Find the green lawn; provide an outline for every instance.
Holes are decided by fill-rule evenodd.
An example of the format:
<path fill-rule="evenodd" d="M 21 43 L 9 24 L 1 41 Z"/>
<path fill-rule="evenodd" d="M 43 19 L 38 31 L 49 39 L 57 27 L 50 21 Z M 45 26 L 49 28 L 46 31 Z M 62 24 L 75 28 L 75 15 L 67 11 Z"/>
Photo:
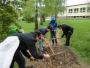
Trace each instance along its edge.
<path fill-rule="evenodd" d="M 83 19 L 85 20 L 59 20 L 58 23 L 62 24 L 60 23 L 65 23 L 72 26 L 74 29 L 74 34 L 72 35 L 71 42 L 71 47 L 72 49 L 75 53 L 76 54 L 78 55 L 81 60 L 82 60 L 86 63 L 90 64 L 90 20 Z M 34 23 L 20 23 L 20 24 L 26 32 L 28 32 L 33 31 L 34 27 Z M 48 24 L 47 22 L 46 25 Z"/>
<path fill-rule="evenodd" d="M 71 46 L 74 51 L 81 59 L 82 60 L 85 62 L 90 64 L 90 20 L 84 20 L 86 19 L 82 20 L 62 20 L 58 22 L 61 23 L 65 23 L 71 25 L 73 28 L 74 26 L 74 33 L 71 40 Z"/>
<path fill-rule="evenodd" d="M 22 21 L 20 22 L 18 22 L 22 27 L 25 31 L 26 32 L 30 32 L 34 30 L 34 25 L 35 27 L 34 23 L 27 23 L 24 21 L 25 22 Z"/>

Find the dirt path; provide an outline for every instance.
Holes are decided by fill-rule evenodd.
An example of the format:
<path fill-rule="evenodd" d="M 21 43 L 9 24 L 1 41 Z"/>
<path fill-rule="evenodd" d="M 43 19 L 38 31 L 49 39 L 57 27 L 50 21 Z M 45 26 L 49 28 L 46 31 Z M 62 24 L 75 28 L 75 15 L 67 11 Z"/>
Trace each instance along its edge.
<path fill-rule="evenodd" d="M 27 66 L 30 68 L 66 68 L 70 67 L 68 68 L 72 67 L 70 68 L 75 68 L 79 67 L 80 66 L 79 62 L 78 62 L 76 57 L 75 56 L 71 51 L 71 50 L 60 46 L 60 48 L 58 45 L 57 47 L 53 47 L 53 49 L 56 54 L 57 55 L 53 55 L 52 54 L 52 53 L 49 48 L 47 48 L 47 52 L 49 52 L 49 54 L 53 56 L 51 56 L 51 59 L 49 60 L 43 60 L 31 61 L 31 63 L 28 59 L 27 62 Z M 77 67 L 75 67 L 76 65 Z M 73 67 L 72 66 L 73 64 Z"/>
<path fill-rule="evenodd" d="M 46 50 L 51 56 L 49 60 L 42 60 L 30 61 L 26 59 L 26 66 L 29 66 L 26 68 L 90 68 L 80 63 L 79 62 L 76 56 L 72 51 L 70 48 L 65 48 L 61 42 L 61 39 L 58 39 L 58 45 L 57 46 L 53 46 L 52 49 L 54 50 L 55 54 L 56 55 L 52 55 L 52 53 L 50 49 L 51 48 L 46 48 Z M 59 32 L 58 35 L 56 36 L 59 36 Z"/>

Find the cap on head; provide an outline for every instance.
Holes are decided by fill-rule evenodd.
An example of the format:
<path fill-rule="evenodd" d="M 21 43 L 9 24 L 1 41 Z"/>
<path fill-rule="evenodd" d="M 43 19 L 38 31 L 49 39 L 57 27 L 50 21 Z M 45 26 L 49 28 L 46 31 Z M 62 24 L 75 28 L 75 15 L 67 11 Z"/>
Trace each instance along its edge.
<path fill-rule="evenodd" d="M 50 18 L 52 19 L 50 20 L 56 20 L 54 16 Z"/>
<path fill-rule="evenodd" d="M 39 36 L 41 35 L 41 32 L 38 30 L 37 31 L 36 29 L 35 34 Z"/>
<path fill-rule="evenodd" d="M 59 28 L 61 28 L 61 25 L 56 26 Z"/>

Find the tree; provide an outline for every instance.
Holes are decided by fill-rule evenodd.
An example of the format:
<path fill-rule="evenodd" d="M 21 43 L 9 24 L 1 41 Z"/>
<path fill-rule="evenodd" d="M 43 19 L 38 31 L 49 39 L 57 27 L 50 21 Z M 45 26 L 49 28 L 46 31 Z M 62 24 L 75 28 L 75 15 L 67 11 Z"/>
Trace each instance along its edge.
<path fill-rule="evenodd" d="M 25 3 L 24 12 L 23 10 L 24 14 L 23 12 L 25 18 L 28 19 L 29 19 L 30 22 L 30 18 L 33 17 L 34 17 L 35 25 L 35 29 L 38 29 L 38 0 L 27 0 Z"/>
<path fill-rule="evenodd" d="M 90 1 L 88 0 L 87 3 L 87 5 L 88 9 L 87 9 L 90 13 Z"/>
<path fill-rule="evenodd" d="M 57 14 L 63 12 L 65 8 L 65 0 L 45 0 L 45 4 L 44 13 L 49 16 L 53 16 L 52 15 L 56 17 L 57 17 Z M 48 13 L 47 14 L 47 12 L 48 12 Z"/>
<path fill-rule="evenodd" d="M 24 17 L 27 22 L 32 22 L 31 18 L 34 18 L 35 16 L 35 4 L 34 0 L 29 0 L 25 1 L 23 9 L 23 15 Z"/>
<path fill-rule="evenodd" d="M 11 5 L 7 2 L 6 4 L 6 0 L 4 0 L 3 4 L 1 1 L 0 4 L 0 40 L 1 40 L 5 37 L 7 32 L 8 32 L 9 28 L 9 26 L 12 24 L 10 23 L 14 23 L 18 17 L 17 18 L 17 14 L 12 6 L 9 6 Z M 4 4 L 4 2 L 5 2 L 5 3 Z"/>
<path fill-rule="evenodd" d="M 65 0 L 27 0 L 26 2 L 25 0 L 26 6 L 24 8 L 24 16 L 28 18 L 31 18 L 29 17 L 34 16 L 35 20 L 35 29 L 38 29 L 38 19 L 37 21 L 38 17 L 40 17 L 42 18 L 43 14 L 45 16 L 50 16 L 55 15 L 53 16 L 57 17 L 57 14 L 61 12 L 63 12 L 64 8 L 64 6 Z M 43 19 L 39 19 L 41 20 Z M 45 17 L 44 16 L 44 18 L 45 18 Z"/>

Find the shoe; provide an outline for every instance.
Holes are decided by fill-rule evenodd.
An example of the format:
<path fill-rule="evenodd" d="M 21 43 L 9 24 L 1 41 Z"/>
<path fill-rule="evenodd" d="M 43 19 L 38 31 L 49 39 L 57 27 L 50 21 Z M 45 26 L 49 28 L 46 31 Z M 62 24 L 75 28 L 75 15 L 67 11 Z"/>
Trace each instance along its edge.
<path fill-rule="evenodd" d="M 70 46 L 65 46 L 66 48 L 70 48 Z"/>

